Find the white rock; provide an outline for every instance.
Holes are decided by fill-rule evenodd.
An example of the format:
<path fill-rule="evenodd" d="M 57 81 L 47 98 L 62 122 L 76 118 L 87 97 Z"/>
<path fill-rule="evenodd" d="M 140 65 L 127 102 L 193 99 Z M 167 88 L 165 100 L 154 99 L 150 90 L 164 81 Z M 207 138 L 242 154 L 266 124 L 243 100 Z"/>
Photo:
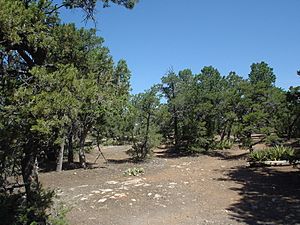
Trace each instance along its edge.
<path fill-rule="evenodd" d="M 158 199 L 162 197 L 161 195 L 157 194 L 155 194 L 154 199 Z"/>
<path fill-rule="evenodd" d="M 79 188 L 88 187 L 88 185 L 82 185 L 80 186 L 76 186 Z"/>
<path fill-rule="evenodd" d="M 140 183 L 141 181 L 142 183 L 142 179 L 140 178 L 136 178 L 138 179 L 134 179 L 122 182 L 123 185 L 135 185 Z"/>
<path fill-rule="evenodd" d="M 106 198 L 102 198 L 104 199 L 99 199 L 98 201 L 99 203 L 103 203 L 108 199 Z"/>
<path fill-rule="evenodd" d="M 109 184 L 113 184 L 112 185 L 120 183 L 116 181 L 108 181 L 105 183 Z"/>
<path fill-rule="evenodd" d="M 114 196 L 119 198 L 126 197 L 126 194 L 124 193 L 116 193 Z"/>
<path fill-rule="evenodd" d="M 119 188 L 117 189 L 122 190 L 128 190 L 128 187 L 127 187 L 123 185 Z"/>
<path fill-rule="evenodd" d="M 108 192 L 112 192 L 114 190 L 110 189 L 99 189 L 102 193 L 103 194 Z"/>
<path fill-rule="evenodd" d="M 75 196 L 74 195 L 73 199 L 76 198 L 77 198 L 83 195 L 84 194 L 80 194 Z"/>

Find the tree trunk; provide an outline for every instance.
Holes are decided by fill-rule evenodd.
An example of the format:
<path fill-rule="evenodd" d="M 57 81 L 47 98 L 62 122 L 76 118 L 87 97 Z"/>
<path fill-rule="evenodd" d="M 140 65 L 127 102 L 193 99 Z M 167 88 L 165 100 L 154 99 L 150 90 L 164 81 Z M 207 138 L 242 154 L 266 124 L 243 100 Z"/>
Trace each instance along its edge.
<path fill-rule="evenodd" d="M 147 117 L 146 132 L 145 143 L 144 141 L 142 152 L 143 150 L 142 155 L 143 160 L 147 155 L 149 153 L 149 149 L 147 147 L 149 136 L 150 120 L 151 114 L 149 113 Z"/>
<path fill-rule="evenodd" d="M 179 149 L 179 142 L 178 127 L 178 119 L 175 106 L 173 108 L 174 124 L 174 131 L 175 147 L 175 151 L 178 151 Z"/>
<path fill-rule="evenodd" d="M 227 135 L 227 140 L 231 140 L 230 139 L 232 128 L 232 124 L 231 122 L 228 128 Z"/>
<path fill-rule="evenodd" d="M 34 201 L 34 193 L 38 191 L 39 188 L 37 166 L 37 154 L 35 150 L 29 145 L 24 148 L 24 156 L 21 163 L 22 175 L 25 188 L 27 205 L 31 205 Z"/>
<path fill-rule="evenodd" d="M 61 142 L 60 147 L 59 155 L 57 161 L 56 173 L 57 172 L 61 172 L 62 170 L 63 161 L 64 151 L 65 142 L 65 138 L 63 138 Z"/>
<path fill-rule="evenodd" d="M 68 136 L 68 163 L 72 163 L 74 162 L 74 158 L 73 143 L 73 132 L 70 132 Z"/>
<path fill-rule="evenodd" d="M 226 125 L 222 131 L 220 139 L 220 141 L 223 141 L 225 137 L 226 131 Z"/>
<path fill-rule="evenodd" d="M 85 135 L 81 135 L 80 138 L 80 142 L 79 155 L 79 159 L 80 165 L 83 166 L 81 167 L 85 169 L 86 167 L 86 161 L 84 149 L 85 139 Z"/>
<path fill-rule="evenodd" d="M 289 141 L 292 137 L 293 131 L 293 130 L 297 120 L 298 120 L 298 117 L 296 117 L 292 122 L 290 126 L 289 125 L 288 133 L 288 137 L 287 137 Z"/>

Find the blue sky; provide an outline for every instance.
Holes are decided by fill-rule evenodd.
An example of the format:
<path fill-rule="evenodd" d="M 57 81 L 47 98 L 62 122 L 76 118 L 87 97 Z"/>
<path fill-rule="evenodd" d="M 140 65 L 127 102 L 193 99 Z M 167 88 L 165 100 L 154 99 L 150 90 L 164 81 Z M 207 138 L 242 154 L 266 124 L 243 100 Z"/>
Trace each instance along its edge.
<path fill-rule="evenodd" d="M 255 62 L 265 61 L 273 68 L 277 78 L 276 85 L 286 89 L 292 86 L 300 85 L 300 78 L 295 74 L 300 67 L 300 0 L 185 0 L 140 0 L 139 4 L 131 11 L 118 6 L 114 6 L 104 9 L 98 6 L 96 16 L 98 35 L 104 37 L 106 45 L 110 50 L 115 61 L 122 59 L 126 60 L 132 73 L 131 85 L 134 93 L 141 92 L 159 82 L 161 77 L 172 67 L 176 71 L 187 68 L 192 69 L 193 73 L 199 73 L 203 67 L 211 65 L 218 69 L 222 75 L 227 75 L 231 70 L 246 78 L 250 71 L 250 65 Z M 75 22 L 78 27 L 84 26 L 89 27 L 94 26 L 93 22 L 82 23 L 83 16 L 79 10 L 62 10 L 61 16 L 64 22 Z"/>

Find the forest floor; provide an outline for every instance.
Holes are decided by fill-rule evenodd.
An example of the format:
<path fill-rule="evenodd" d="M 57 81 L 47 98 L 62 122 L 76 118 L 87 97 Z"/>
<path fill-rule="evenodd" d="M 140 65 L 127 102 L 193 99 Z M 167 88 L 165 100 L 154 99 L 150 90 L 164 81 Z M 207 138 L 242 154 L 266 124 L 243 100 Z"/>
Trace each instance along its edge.
<path fill-rule="evenodd" d="M 147 163 L 137 164 L 131 163 L 125 152 L 130 146 L 109 146 L 102 149 L 109 162 L 107 163 L 101 158 L 93 165 L 93 169 L 80 169 L 64 171 L 60 173 L 52 172 L 42 173 L 40 177 L 44 186 L 55 189 L 60 201 L 64 203 L 70 210 L 67 216 L 70 225 L 108 225 L 112 224 L 119 225 L 163 225 L 230 224 L 300 224 L 300 176 L 299 169 L 290 166 L 282 167 L 248 168 L 245 158 L 248 152 L 235 148 L 229 150 L 215 151 L 211 154 L 194 157 L 179 157 L 169 154 L 163 149 L 156 149 L 154 158 Z M 124 176 L 123 173 L 127 168 L 142 167 L 146 171 L 143 175 L 135 177 Z M 98 154 L 96 149 L 86 156 L 90 163 L 94 161 Z"/>

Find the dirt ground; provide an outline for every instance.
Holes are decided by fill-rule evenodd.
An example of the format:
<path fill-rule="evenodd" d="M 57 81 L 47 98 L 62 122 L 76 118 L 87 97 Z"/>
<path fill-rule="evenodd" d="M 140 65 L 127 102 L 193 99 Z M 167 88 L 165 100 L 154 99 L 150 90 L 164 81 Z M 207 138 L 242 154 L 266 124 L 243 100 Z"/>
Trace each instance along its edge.
<path fill-rule="evenodd" d="M 92 169 L 85 170 L 81 169 L 64 171 L 60 173 L 50 172 L 41 174 L 41 180 L 44 186 L 55 189 L 60 201 L 64 203 L 70 210 L 67 217 L 71 225 L 111 225 L 164 225 L 231 224 L 300 224 L 300 176 L 299 169 L 291 167 L 269 168 L 250 168 L 246 166 L 245 156 L 247 152 L 243 150 L 235 149 L 220 151 L 216 151 L 212 154 L 195 157 L 177 157 L 173 155 L 169 155 L 162 149 L 156 150 L 156 156 L 149 162 L 141 164 L 132 164 L 125 153 L 129 146 L 111 146 L 102 148 L 105 155 L 110 161 L 105 164 L 103 158 L 99 159 Z M 143 167 L 146 173 L 138 177 L 124 176 L 122 172 L 131 167 Z M 98 154 L 97 149 L 86 156 L 90 162 L 94 161 Z"/>

